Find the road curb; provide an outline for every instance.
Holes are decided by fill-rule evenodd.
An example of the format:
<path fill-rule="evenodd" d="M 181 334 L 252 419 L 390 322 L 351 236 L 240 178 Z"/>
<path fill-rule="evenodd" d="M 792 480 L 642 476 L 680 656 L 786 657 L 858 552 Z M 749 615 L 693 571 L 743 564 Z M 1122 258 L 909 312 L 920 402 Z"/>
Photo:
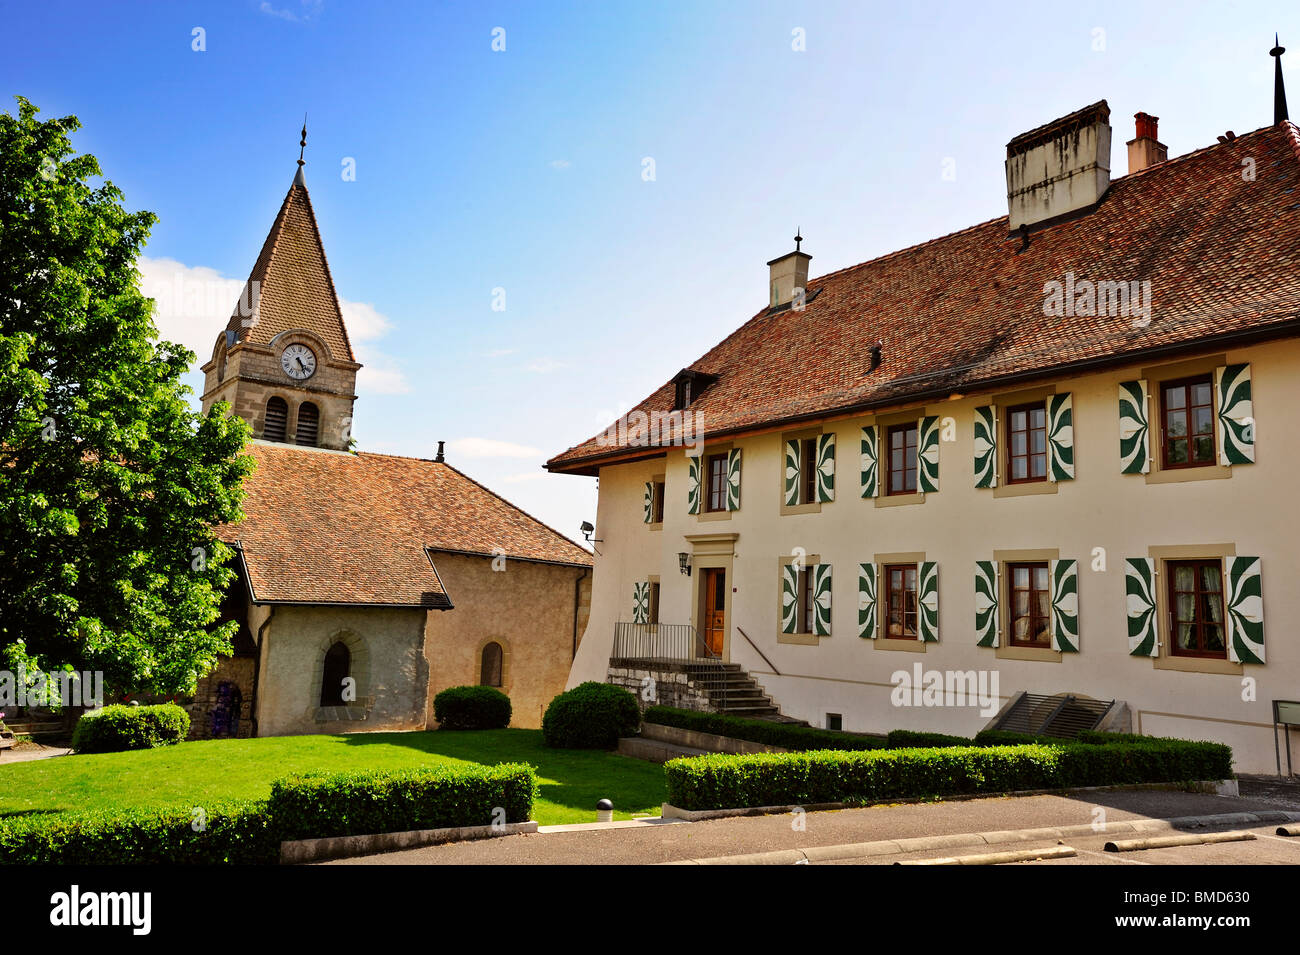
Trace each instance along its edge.
<path fill-rule="evenodd" d="M 667 865 L 785 865 L 806 862 L 830 862 L 920 851 L 1005 845 L 1009 843 L 1059 839 L 1117 833 L 1144 834 L 1194 828 L 1300 822 L 1300 812 L 1276 811 L 1213 814 L 1157 819 L 1122 820 L 1108 823 L 1098 828 L 1091 824 L 911 838 L 782 850 L 738 856 L 713 857 L 661 863 Z"/>

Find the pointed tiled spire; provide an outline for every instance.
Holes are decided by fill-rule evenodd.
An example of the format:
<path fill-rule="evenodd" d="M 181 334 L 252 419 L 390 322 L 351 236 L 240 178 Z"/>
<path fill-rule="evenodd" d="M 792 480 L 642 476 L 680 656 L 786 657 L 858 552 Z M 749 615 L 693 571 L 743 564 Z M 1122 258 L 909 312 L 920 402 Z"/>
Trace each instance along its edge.
<path fill-rule="evenodd" d="M 335 359 L 355 361 L 303 175 L 303 161 L 301 151 L 298 170 L 267 237 L 241 297 L 226 328 L 240 341 L 265 345 L 284 331 L 304 329 L 317 335 L 326 343 Z M 245 314 L 249 303 L 256 303 L 251 315 Z M 300 146 L 305 149 L 305 121 Z"/>

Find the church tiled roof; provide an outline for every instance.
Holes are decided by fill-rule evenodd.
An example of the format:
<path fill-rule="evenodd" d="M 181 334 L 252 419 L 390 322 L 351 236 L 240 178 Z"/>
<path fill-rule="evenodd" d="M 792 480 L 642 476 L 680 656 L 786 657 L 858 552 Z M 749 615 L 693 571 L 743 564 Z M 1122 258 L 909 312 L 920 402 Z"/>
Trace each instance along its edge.
<path fill-rule="evenodd" d="M 502 553 L 508 559 L 539 561 L 582 567 L 593 564 L 589 553 L 444 462 L 376 454 L 353 454 L 255 442 L 248 449 L 258 468 L 246 481 L 245 520 L 221 528 L 221 538 L 240 547 L 256 602 L 412 606 L 446 610 L 455 600 L 445 590 L 435 568 L 438 552 L 460 552 L 491 557 Z"/>
<path fill-rule="evenodd" d="M 1254 338 L 1300 334 L 1300 132 L 1286 121 L 1113 180 L 1094 211 L 1033 232 L 1025 249 L 1019 235 L 1009 237 L 1006 216 L 808 281 L 808 305 L 801 311 L 764 309 L 689 367 L 717 378 L 691 405 L 706 435 L 719 437 L 837 414 L 851 414 L 1095 368 Z M 1046 283 L 1065 283 L 1069 275 L 1098 282 L 1150 282 L 1151 321 L 1139 324 L 1132 316 L 1052 316 L 1045 310 Z M 601 462 L 663 453 L 632 441 L 610 442 L 598 435 L 554 457 L 546 464 L 550 470 L 595 473 Z M 670 381 L 644 400 L 631 415 L 672 410 L 675 389 Z M 881 347 L 878 367 L 871 358 L 877 341 Z"/>
<path fill-rule="evenodd" d="M 327 345 L 336 360 L 355 361 L 303 176 L 300 170 L 288 191 L 251 273 L 240 301 L 250 302 L 249 284 L 257 282 L 256 311 L 251 319 L 240 314 L 238 304 L 228 323 L 227 330 L 236 332 L 238 340 L 265 345 L 284 331 L 305 329 L 319 336 Z"/>

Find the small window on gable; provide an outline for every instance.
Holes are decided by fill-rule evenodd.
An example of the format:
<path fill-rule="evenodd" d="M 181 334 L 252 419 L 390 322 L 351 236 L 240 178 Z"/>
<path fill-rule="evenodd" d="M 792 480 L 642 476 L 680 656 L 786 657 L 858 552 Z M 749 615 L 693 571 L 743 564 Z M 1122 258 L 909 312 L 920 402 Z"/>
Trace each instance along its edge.
<path fill-rule="evenodd" d="M 495 687 L 501 687 L 503 680 L 503 647 L 493 640 L 484 646 L 481 656 L 481 666 L 480 685 Z"/>
<path fill-rule="evenodd" d="M 286 435 L 288 412 L 287 402 L 279 396 L 273 396 L 267 401 L 263 433 L 263 438 L 268 441 L 281 442 L 286 441 Z"/>
<path fill-rule="evenodd" d="M 727 471 L 728 455 L 723 453 L 707 456 L 706 461 L 707 492 L 706 505 L 706 510 L 710 512 L 727 511 Z"/>

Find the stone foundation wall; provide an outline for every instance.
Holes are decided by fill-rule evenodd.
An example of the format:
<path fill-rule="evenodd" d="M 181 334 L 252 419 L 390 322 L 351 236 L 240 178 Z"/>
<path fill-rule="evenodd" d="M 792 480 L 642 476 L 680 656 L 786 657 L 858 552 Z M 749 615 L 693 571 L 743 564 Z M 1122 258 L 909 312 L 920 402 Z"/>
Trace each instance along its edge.
<path fill-rule="evenodd" d="M 634 694 L 642 711 L 653 704 L 704 712 L 712 712 L 707 694 L 691 685 L 685 671 L 658 670 L 610 665 L 605 682 L 625 688 Z"/>

